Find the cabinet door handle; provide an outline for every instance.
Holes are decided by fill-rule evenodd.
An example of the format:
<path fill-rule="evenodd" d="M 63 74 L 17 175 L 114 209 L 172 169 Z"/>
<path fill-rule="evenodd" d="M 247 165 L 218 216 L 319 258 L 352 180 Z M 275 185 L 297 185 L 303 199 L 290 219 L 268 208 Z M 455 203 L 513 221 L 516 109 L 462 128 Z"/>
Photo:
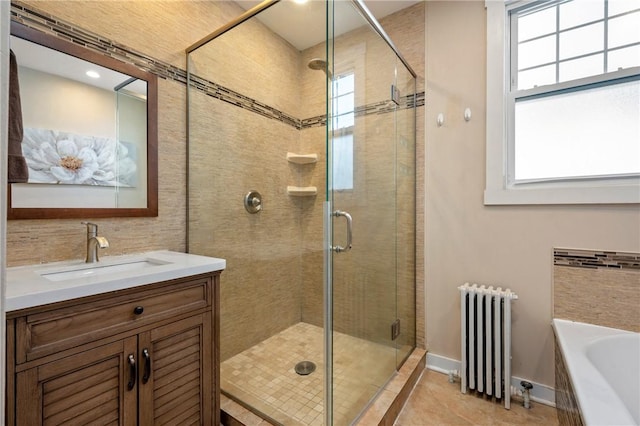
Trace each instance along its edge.
<path fill-rule="evenodd" d="M 130 376 L 129 381 L 127 386 L 128 390 L 132 390 L 135 387 L 137 375 L 137 367 L 135 359 L 133 354 L 129 354 L 128 359 L 128 361 L 130 369 Z"/>
<path fill-rule="evenodd" d="M 145 360 L 143 377 L 142 378 L 142 383 L 145 384 L 147 383 L 151 375 L 151 359 L 150 354 L 147 348 L 143 348 L 142 354 Z"/>

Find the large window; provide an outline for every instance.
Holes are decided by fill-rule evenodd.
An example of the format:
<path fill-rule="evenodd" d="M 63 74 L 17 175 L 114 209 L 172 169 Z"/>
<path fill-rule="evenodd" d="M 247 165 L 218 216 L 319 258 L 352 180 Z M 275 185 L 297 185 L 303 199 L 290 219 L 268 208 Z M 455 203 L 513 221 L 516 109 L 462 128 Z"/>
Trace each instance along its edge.
<path fill-rule="evenodd" d="M 487 182 L 485 204 L 549 203 L 611 203 L 640 202 L 640 0 L 552 0 L 544 1 L 487 2 L 488 29 L 487 136 Z"/>
<path fill-rule="evenodd" d="M 333 190 L 342 190 L 353 189 L 353 132 L 355 119 L 354 106 L 355 101 L 354 76 L 353 72 L 345 75 L 334 78 L 332 82 L 332 99 L 333 103 L 332 108 L 333 112 L 332 119 L 333 139 L 332 144 L 333 162 L 332 160 L 333 182 Z"/>

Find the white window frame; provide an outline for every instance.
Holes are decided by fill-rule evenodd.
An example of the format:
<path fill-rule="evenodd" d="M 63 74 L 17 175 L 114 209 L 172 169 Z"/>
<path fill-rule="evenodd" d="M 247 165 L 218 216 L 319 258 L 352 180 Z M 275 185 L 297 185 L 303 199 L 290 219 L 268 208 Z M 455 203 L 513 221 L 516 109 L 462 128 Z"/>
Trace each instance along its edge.
<path fill-rule="evenodd" d="M 514 100 L 509 98 L 510 91 L 509 76 L 509 54 L 510 38 L 508 22 L 508 7 L 515 4 L 522 5 L 529 1 L 486 0 L 485 4 L 487 13 L 487 92 L 486 111 L 487 116 L 486 139 L 486 184 L 484 198 L 484 205 L 553 204 L 617 204 L 640 203 L 640 177 L 636 176 L 621 178 L 587 179 L 517 184 L 511 183 L 508 174 L 511 167 L 509 133 L 512 127 L 508 108 L 513 108 Z M 638 69 L 620 71 L 620 77 L 638 73 Z"/>

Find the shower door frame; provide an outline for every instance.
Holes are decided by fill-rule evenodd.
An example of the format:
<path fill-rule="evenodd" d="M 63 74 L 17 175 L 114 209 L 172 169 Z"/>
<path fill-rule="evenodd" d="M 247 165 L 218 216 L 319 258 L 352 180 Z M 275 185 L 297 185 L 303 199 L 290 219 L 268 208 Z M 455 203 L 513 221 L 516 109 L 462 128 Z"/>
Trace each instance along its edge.
<path fill-rule="evenodd" d="M 333 425 L 333 392 L 334 388 L 333 373 L 334 364 L 333 360 L 334 310 L 334 275 L 333 256 L 340 253 L 348 252 L 351 248 L 351 227 L 352 219 L 348 212 L 334 209 L 332 172 L 333 168 L 332 143 L 332 109 L 333 105 L 332 96 L 333 85 L 332 78 L 327 78 L 326 121 L 326 198 L 323 204 L 324 242 L 324 353 L 325 358 L 324 405 L 325 426 Z M 417 74 L 405 59 L 362 0 L 350 0 L 356 10 L 389 47 L 413 78 L 413 89 L 414 101 L 411 109 L 415 111 L 415 93 Z M 327 14 L 326 19 L 327 33 L 326 40 L 327 76 L 337 76 L 333 68 L 334 62 L 334 0 L 328 0 L 326 10 Z M 345 248 L 336 246 L 333 239 L 334 218 L 347 215 L 347 244 Z M 413 138 L 415 147 L 416 131 L 416 122 L 414 116 L 413 127 Z M 396 362 L 396 369 L 402 364 L 408 355 L 400 362 Z M 413 249 L 415 254 L 415 220 L 414 223 L 414 240 Z M 414 274 L 414 299 L 415 297 L 415 272 Z M 396 358 L 398 353 L 396 346 Z M 398 119 L 396 115 L 394 122 Z"/>

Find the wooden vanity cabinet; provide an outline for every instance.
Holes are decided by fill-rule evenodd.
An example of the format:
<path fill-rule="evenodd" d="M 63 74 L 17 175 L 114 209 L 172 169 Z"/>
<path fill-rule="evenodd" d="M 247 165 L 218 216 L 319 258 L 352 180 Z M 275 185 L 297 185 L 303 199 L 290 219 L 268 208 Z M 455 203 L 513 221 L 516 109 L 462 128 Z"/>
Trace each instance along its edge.
<path fill-rule="evenodd" d="M 154 284 L 7 313 L 7 424 L 30 425 L 89 424 L 96 425 L 158 425 L 219 424 L 219 361 L 217 316 L 219 300 L 219 272 Z"/>

